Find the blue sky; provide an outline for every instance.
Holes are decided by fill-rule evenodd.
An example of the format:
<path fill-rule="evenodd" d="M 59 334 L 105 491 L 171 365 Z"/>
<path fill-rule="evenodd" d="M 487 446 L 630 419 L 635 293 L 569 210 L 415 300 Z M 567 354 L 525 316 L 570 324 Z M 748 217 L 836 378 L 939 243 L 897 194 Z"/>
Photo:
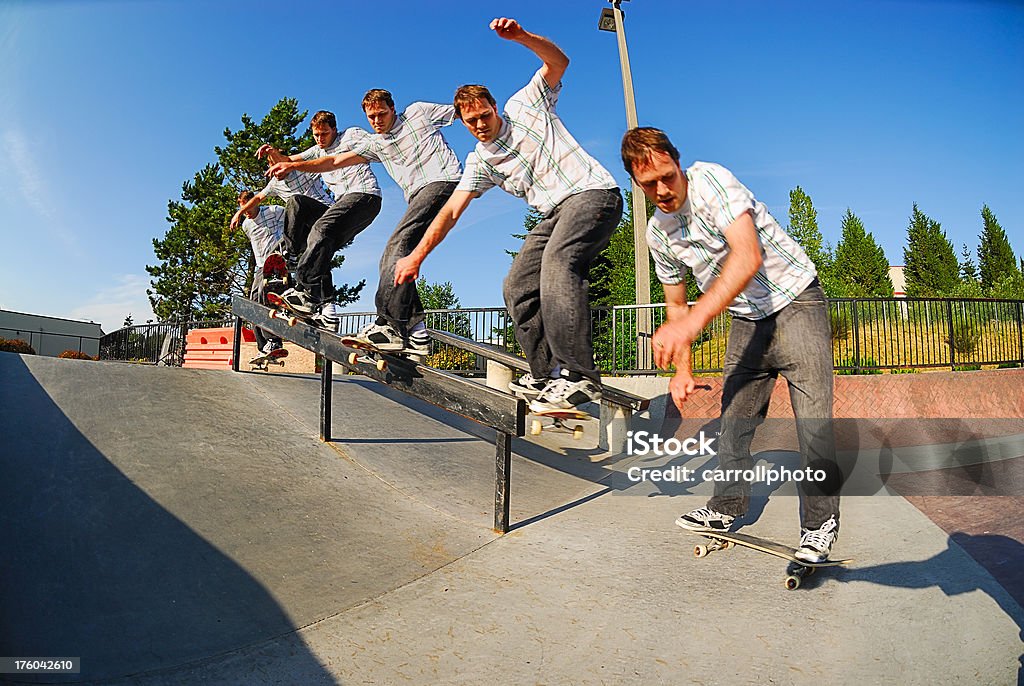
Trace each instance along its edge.
<path fill-rule="evenodd" d="M 326 3 L 45 0 L 0 1 L 0 136 L 5 162 L 0 167 L 0 233 L 8 259 L 0 276 L 0 309 L 93 320 L 114 331 L 130 311 L 139 324 L 152 316 L 145 293 L 154 237 L 165 235 L 167 200 L 180 198 L 181 183 L 210 161 L 226 127 L 238 128 L 242 112 L 260 119 L 281 96 L 296 97 L 305 110 L 334 110 L 341 126 L 367 124 L 358 104 L 365 90 L 379 86 L 393 91 L 399 108 L 416 100 L 446 102 L 461 83 L 486 83 L 500 103 L 525 83 L 540 63 L 528 50 L 497 38 L 487 27 L 494 16 L 514 16 L 529 30 L 553 38 L 571 58 L 558 110 L 577 140 L 626 185 L 617 151 L 625 120 L 615 36 L 596 30 L 602 0 L 431 3 L 406 1 Z M 667 130 L 687 163 L 698 159 L 725 164 L 787 225 L 788 192 L 799 184 L 813 199 L 825 239 L 835 245 L 847 207 L 861 218 L 894 264 L 900 264 L 912 203 L 941 223 L 959 253 L 963 242 L 976 249 L 984 202 L 995 212 L 1018 255 L 1024 254 L 1024 169 L 1024 3 L 1007 1 L 877 0 L 849 3 L 812 1 L 634 0 L 623 4 L 640 122 Z M 459 226 L 425 263 L 423 273 L 431 282 L 451 281 L 464 306 L 500 306 L 502 282 L 526 206 L 495 188 L 473 204 Z M 374 165 L 384 189 L 384 210 L 351 248 L 336 281 L 369 283 L 354 310 L 371 310 L 377 259 L 404 205 L 400 192 L 379 165 Z M 458 122 L 445 135 L 463 161 L 474 141 Z"/>

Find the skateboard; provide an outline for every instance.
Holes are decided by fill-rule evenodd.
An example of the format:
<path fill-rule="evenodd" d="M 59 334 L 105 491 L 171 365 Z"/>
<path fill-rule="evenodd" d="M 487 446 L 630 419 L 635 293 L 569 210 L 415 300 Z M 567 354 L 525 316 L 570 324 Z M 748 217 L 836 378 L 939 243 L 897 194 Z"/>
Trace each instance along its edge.
<path fill-rule="evenodd" d="M 854 561 L 850 559 L 837 560 L 830 559 L 820 563 L 814 563 L 802 561 L 795 557 L 796 549 L 779 543 L 751 535 L 737 532 L 713 530 L 694 530 L 683 528 L 688 533 L 701 536 L 709 540 L 709 544 L 697 544 L 694 548 L 695 557 L 702 558 L 717 550 L 726 550 L 736 546 L 740 546 L 789 560 L 784 585 L 789 590 L 797 590 L 804 578 L 811 575 L 820 567 L 842 566 Z"/>
<path fill-rule="evenodd" d="M 265 355 L 262 354 L 250 360 L 251 369 L 260 369 L 264 371 L 268 371 L 268 364 L 284 365 L 283 359 L 289 355 L 288 350 L 282 348 L 278 348 Z"/>
<path fill-rule="evenodd" d="M 566 421 L 588 420 L 593 418 L 589 413 L 579 410 L 563 410 L 559 409 L 532 413 L 537 417 L 531 421 L 530 435 L 540 435 L 544 428 L 559 429 L 571 432 L 575 441 L 583 437 L 583 426 L 579 424 L 571 427 L 566 425 Z M 542 423 L 542 418 L 549 418 L 553 420 L 551 424 Z"/>
<path fill-rule="evenodd" d="M 382 372 L 386 370 L 388 366 L 387 356 L 393 356 L 407 359 L 414 362 L 419 361 L 422 355 L 417 354 L 403 350 L 391 351 L 384 351 L 365 341 L 350 336 L 346 336 L 341 339 L 341 345 L 362 351 L 367 354 L 361 355 L 355 352 L 349 353 L 348 360 L 350 365 L 362 363 L 373 365 L 377 370 Z"/>
<path fill-rule="evenodd" d="M 335 333 L 333 328 L 325 327 L 319 318 L 319 312 L 308 313 L 297 310 L 291 307 L 281 298 L 280 294 L 273 292 L 267 292 L 266 298 L 269 305 L 271 305 L 270 312 L 270 319 L 278 318 L 286 320 L 289 326 L 295 326 L 299 320 L 311 326 L 333 333 Z"/>

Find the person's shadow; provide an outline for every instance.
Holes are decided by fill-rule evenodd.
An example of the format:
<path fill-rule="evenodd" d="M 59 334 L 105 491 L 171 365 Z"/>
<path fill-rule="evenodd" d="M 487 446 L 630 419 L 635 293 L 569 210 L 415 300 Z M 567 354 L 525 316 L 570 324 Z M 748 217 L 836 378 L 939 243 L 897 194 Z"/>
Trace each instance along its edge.
<path fill-rule="evenodd" d="M 839 568 L 829 577 L 841 582 L 860 581 L 901 588 L 920 589 L 938 586 L 948 597 L 980 590 L 990 596 L 1017 625 L 1020 639 L 1024 640 L 1024 545 L 1015 539 L 1000 535 L 972 535 L 957 531 L 949 537 L 949 545 L 945 550 L 926 560 L 887 563 L 866 567 Z M 993 577 L 971 574 L 970 565 L 965 565 L 963 558 L 964 551 L 988 570 Z M 1018 658 L 1017 686 L 1024 686 L 1024 654 Z"/>

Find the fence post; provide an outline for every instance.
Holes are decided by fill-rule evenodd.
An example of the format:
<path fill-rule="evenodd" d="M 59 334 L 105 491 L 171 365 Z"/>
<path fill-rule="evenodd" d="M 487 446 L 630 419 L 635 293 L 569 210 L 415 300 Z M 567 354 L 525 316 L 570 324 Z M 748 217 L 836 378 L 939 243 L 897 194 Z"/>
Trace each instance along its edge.
<path fill-rule="evenodd" d="M 853 361 L 855 374 L 861 374 L 860 343 L 860 332 L 858 312 L 858 302 L 855 298 L 851 303 L 853 314 L 852 318 L 853 328 L 853 335 L 854 357 Z"/>
<path fill-rule="evenodd" d="M 949 348 L 951 371 L 956 371 L 955 355 L 953 327 L 953 315 L 952 300 L 946 299 L 947 329 L 947 340 Z"/>
<path fill-rule="evenodd" d="M 1018 341 L 1018 361 L 1022 368 L 1024 365 L 1024 301 L 1018 301 L 1017 306 Z"/>

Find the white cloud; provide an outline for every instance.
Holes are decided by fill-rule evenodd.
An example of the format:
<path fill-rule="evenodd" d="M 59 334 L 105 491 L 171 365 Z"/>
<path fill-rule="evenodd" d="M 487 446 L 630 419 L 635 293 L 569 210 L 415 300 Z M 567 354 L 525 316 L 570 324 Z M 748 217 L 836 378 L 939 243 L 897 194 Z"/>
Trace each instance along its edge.
<path fill-rule="evenodd" d="M 101 324 L 104 331 L 108 333 L 119 329 L 127 315 L 131 314 L 135 324 L 144 324 L 147 320 L 155 319 L 146 292 L 150 284 L 149 276 L 134 274 L 125 274 L 113 278 L 111 285 L 101 289 L 91 296 L 85 303 L 74 308 L 69 316 L 74 319 L 89 320 Z"/>
<path fill-rule="evenodd" d="M 79 251 L 78 240 L 74 234 L 63 226 L 60 212 L 53 200 L 58 196 L 54 191 L 54 185 L 46 181 L 43 173 L 39 168 L 27 136 L 19 130 L 9 129 L 3 133 L 3 146 L 8 155 L 9 166 L 14 176 L 13 183 L 30 209 L 45 220 L 41 227 L 61 242 L 66 251 Z"/>

